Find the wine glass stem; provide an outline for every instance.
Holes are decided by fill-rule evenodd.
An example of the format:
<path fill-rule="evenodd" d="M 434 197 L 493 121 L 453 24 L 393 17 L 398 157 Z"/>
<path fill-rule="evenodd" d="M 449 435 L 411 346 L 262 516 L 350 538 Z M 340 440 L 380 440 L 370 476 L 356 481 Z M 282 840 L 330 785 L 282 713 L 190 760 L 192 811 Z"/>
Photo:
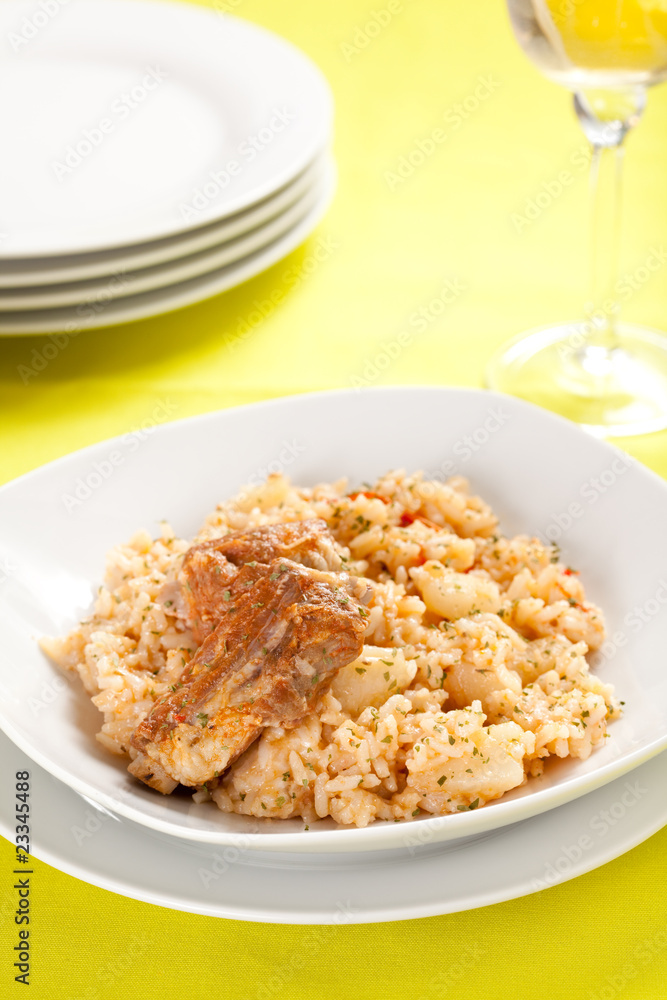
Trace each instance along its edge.
<path fill-rule="evenodd" d="M 623 157 L 623 141 L 629 130 L 637 124 L 645 107 L 646 91 L 641 86 L 598 92 L 579 92 L 574 95 L 575 110 L 583 130 L 592 145 L 590 185 L 591 189 L 591 298 L 587 311 L 588 315 L 585 351 L 591 360 L 594 352 L 600 362 L 606 354 L 607 360 L 618 343 L 616 331 L 619 309 L 616 293 L 617 282 L 621 199 L 621 173 Z"/>
<path fill-rule="evenodd" d="M 621 202 L 621 179 L 624 150 L 621 136 L 618 144 L 607 146 L 593 143 L 590 176 L 591 215 L 591 294 L 587 312 L 590 330 L 587 344 L 612 351 L 617 344 L 616 326 L 619 310 L 616 294 L 618 267 Z"/>

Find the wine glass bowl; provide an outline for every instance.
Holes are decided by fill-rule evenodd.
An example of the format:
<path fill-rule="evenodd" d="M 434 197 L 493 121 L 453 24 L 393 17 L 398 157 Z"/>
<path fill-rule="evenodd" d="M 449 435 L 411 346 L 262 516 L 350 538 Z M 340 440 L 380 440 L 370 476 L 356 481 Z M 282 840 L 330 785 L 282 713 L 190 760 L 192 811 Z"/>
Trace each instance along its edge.
<path fill-rule="evenodd" d="M 557 83 L 574 91 L 596 88 L 645 87 L 667 77 L 667 4 L 662 0 L 508 0 L 509 14 L 516 37 L 524 51 L 542 73 Z"/>
<path fill-rule="evenodd" d="M 621 323 L 615 289 L 617 277 L 620 205 L 620 172 L 624 139 L 640 119 L 645 106 L 647 87 L 667 78 L 667 0 L 508 0 L 510 19 L 519 44 L 543 75 L 574 92 L 575 113 L 592 148 L 591 289 L 583 320 L 552 326 L 519 336 L 493 358 L 487 370 L 488 387 L 518 395 L 579 422 L 594 434 L 619 436 L 650 432 L 667 427 L 667 333 Z"/>

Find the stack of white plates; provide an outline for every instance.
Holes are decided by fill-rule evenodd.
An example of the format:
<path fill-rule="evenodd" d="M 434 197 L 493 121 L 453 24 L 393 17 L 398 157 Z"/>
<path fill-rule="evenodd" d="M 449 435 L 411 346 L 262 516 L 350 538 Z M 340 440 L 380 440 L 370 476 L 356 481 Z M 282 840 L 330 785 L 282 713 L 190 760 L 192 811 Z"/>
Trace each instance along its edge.
<path fill-rule="evenodd" d="M 5 0 L 0 8 L 0 126 L 6 148 L 0 164 L 3 209 L 0 218 L 0 334 L 76 331 L 137 319 L 178 308 L 230 288 L 275 263 L 301 243 L 323 215 L 334 189 L 334 172 L 329 151 L 333 102 L 324 76 L 300 51 L 271 33 L 216 11 L 178 3 L 137 0 Z"/>

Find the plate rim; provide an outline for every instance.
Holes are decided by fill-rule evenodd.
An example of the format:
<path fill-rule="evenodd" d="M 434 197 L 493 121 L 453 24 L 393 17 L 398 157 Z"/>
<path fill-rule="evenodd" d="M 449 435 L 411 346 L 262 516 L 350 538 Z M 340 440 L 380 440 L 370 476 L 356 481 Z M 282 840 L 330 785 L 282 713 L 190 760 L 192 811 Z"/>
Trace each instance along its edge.
<path fill-rule="evenodd" d="M 332 185 L 333 165 L 328 163 L 323 174 L 315 179 L 294 201 L 274 216 L 229 239 L 224 239 L 207 247 L 177 255 L 168 260 L 129 270 L 123 265 L 118 269 L 130 283 L 126 293 L 114 301 L 120 301 L 149 292 L 162 290 L 237 264 L 289 236 L 322 202 Z M 0 288 L 0 314 L 57 310 L 61 308 L 75 308 L 93 298 L 100 301 L 111 279 L 117 276 L 117 271 L 110 274 L 68 282 L 50 283 L 44 286 L 30 286 L 16 290 L 22 293 L 16 296 L 19 303 L 39 291 L 34 304 L 11 305 L 2 298 L 11 289 Z M 47 301 L 50 295 L 63 295 L 64 286 L 72 301 L 57 303 Z M 232 252 L 231 259 L 210 266 L 210 260 L 217 255 Z"/>
<path fill-rule="evenodd" d="M 138 271 L 230 241 L 265 224 L 287 209 L 320 180 L 334 161 L 330 146 L 325 146 L 297 176 L 273 194 L 226 219 L 205 224 L 188 233 L 142 242 L 133 246 L 80 254 L 63 255 L 50 264 L 47 258 L 26 259 L 27 264 L 46 261 L 43 271 L 23 272 L 17 270 L 8 275 L 0 273 L 0 291 L 17 288 L 43 287 L 112 276 L 126 261 L 123 252 L 129 250 L 129 260 L 137 259 L 141 261 L 130 269 Z M 80 278 L 71 276 L 82 266 L 93 271 Z M 113 259 L 98 262 L 85 259 L 113 253 Z M 187 254 L 171 253 L 171 249 L 184 244 L 188 247 Z M 22 264 L 24 260 L 18 257 L 0 262 L 5 266 L 9 263 Z M 58 260 L 80 258 L 80 260 L 68 265 L 58 265 Z M 31 280 L 33 275 L 39 277 L 38 281 Z M 246 221 L 248 216 L 252 219 L 249 226 Z M 295 188 L 301 192 L 292 196 Z M 156 255 L 159 259 L 151 259 L 151 254 Z M 280 207 L 274 211 L 276 202 Z"/>
<path fill-rule="evenodd" d="M 424 918 L 471 911 L 539 893 L 593 871 L 620 857 L 652 837 L 667 825 L 667 799 L 662 806 L 656 796 L 648 796 L 655 809 L 650 822 L 644 822 L 639 828 L 631 823 L 628 832 L 612 827 L 612 837 L 597 840 L 594 851 L 574 861 L 571 868 L 563 872 L 555 868 L 557 876 L 544 885 L 537 885 L 525 875 L 501 891 L 477 891 L 468 898 L 457 897 L 453 904 L 442 897 L 444 905 L 413 902 L 382 909 L 382 913 L 368 911 L 357 915 L 347 923 L 358 925 Z M 167 892 L 143 891 L 126 880 L 97 875 L 93 867 L 62 859 L 61 853 L 39 845 L 36 851 L 31 849 L 31 855 L 51 867 L 83 882 L 122 896 L 177 911 L 246 922 L 311 926 L 337 923 L 330 913 L 305 915 L 303 910 L 243 910 L 225 905 L 224 901 L 216 900 L 206 904 L 181 901 Z M 473 853 L 493 845 L 493 838 L 469 845 Z M 11 831 L 0 816 L 0 834 L 11 844 Z M 529 830 L 532 823 L 538 826 L 545 813 L 517 825 Z M 129 828 L 139 837 L 148 836 L 141 826 L 131 823 Z M 174 850 L 178 850 L 179 837 L 170 837 Z M 402 859 L 398 864 L 410 864 L 419 858 Z M 611 782 L 597 791 L 611 790 L 615 782 Z M 46 771 L 46 781 L 58 781 Z M 571 806 L 576 807 L 580 800 L 574 800 Z M 509 833 L 511 828 L 505 828 L 504 833 Z M 34 838 L 34 843 L 39 844 L 39 838 Z"/>
<path fill-rule="evenodd" d="M 111 308 L 117 304 L 122 307 L 121 315 L 111 315 L 108 308 L 78 321 L 72 318 L 78 306 L 63 306 L 52 309 L 0 313 L 0 337 L 39 336 L 61 333 L 74 336 L 96 330 L 107 329 L 154 318 L 184 309 L 206 301 L 233 289 L 258 276 L 277 264 L 305 242 L 324 218 L 335 195 L 337 174 L 333 164 L 330 175 L 323 178 L 321 193 L 302 218 L 279 237 L 245 257 L 224 266 L 172 285 L 111 299 Z M 6 316 L 21 317 L 27 315 L 34 317 L 34 325 L 13 325 L 4 321 Z M 150 302 L 132 303 L 143 296 L 155 296 Z M 53 312 L 67 312 L 66 315 L 53 320 Z M 51 318 L 38 319 L 37 315 L 42 312 Z"/>

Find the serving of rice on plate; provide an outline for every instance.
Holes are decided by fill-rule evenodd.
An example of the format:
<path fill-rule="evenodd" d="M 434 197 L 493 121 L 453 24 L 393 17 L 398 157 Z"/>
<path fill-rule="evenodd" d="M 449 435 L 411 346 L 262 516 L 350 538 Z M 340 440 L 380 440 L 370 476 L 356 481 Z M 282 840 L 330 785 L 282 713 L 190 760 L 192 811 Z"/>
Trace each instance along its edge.
<path fill-rule="evenodd" d="M 339 670 L 311 713 L 292 729 L 270 726 L 225 772 L 194 791 L 195 802 L 212 800 L 221 810 L 261 818 L 302 817 L 307 824 L 329 815 L 337 824 L 364 826 L 379 818 L 392 821 L 473 810 L 540 775 L 549 756 L 585 759 L 605 739 L 607 724 L 621 714 L 611 686 L 591 675 L 585 655 L 600 648 L 605 636 L 602 612 L 587 600 L 577 572 L 559 561 L 558 549 L 529 536 L 505 537 L 491 508 L 459 476 L 442 483 L 395 470 L 359 491 L 348 492 L 346 480 L 301 489 L 279 474 L 217 506 L 193 541 L 177 538 L 166 522 L 155 540 L 144 530 L 109 553 L 104 587 L 100 587 L 92 615 L 63 639 L 44 639 L 41 646 L 61 668 L 76 672 L 105 720 L 97 738 L 112 753 L 130 758 L 137 755 L 129 739 L 160 698 L 172 691 L 197 648 L 187 622 L 171 612 L 165 594 L 178 577 L 186 551 L 195 543 L 273 523 L 322 518 L 330 529 L 347 574 L 364 579 L 371 591 L 362 655 Z"/>

